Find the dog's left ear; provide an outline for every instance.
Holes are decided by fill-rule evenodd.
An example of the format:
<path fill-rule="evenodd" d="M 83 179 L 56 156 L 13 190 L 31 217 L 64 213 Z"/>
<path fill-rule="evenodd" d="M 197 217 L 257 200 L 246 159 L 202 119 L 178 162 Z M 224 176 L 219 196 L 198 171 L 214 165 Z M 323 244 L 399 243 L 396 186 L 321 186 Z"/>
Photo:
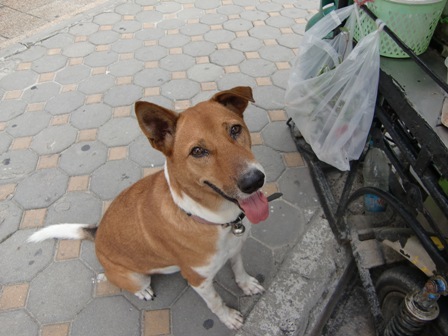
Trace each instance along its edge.
<path fill-rule="evenodd" d="M 254 102 L 252 94 L 252 90 L 250 87 L 246 87 L 240 86 L 241 87 L 236 87 L 229 90 L 219 92 L 214 95 L 211 99 L 211 101 L 215 101 L 223 105 L 229 109 L 235 112 L 241 116 L 248 105 L 249 101 Z"/>
<path fill-rule="evenodd" d="M 135 111 L 139 125 L 143 132 L 150 142 L 153 147 L 163 153 L 167 156 L 171 155 L 174 142 L 174 137 L 178 118 L 178 114 L 155 104 L 143 101 L 139 101 L 135 103 Z"/>

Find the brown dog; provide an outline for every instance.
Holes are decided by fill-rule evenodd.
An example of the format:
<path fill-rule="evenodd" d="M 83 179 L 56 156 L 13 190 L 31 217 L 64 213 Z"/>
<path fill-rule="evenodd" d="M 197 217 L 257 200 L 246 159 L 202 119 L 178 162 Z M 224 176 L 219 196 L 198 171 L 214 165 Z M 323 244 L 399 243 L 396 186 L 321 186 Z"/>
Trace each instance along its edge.
<path fill-rule="evenodd" d="M 265 176 L 262 168 L 251 151 L 250 133 L 242 118 L 249 101 L 254 101 L 250 87 L 237 87 L 230 90 L 217 93 L 208 101 L 200 103 L 179 114 L 148 102 L 137 102 L 134 107 L 140 127 L 154 148 L 162 152 L 167 157 L 164 170 L 144 178 L 122 192 L 111 204 L 97 228 L 82 224 L 62 224 L 49 226 L 33 234 L 28 241 L 37 242 L 48 238 L 71 239 L 91 239 L 95 241 L 97 257 L 104 268 L 107 279 L 117 286 L 133 293 L 141 299 L 152 299 L 154 294 L 150 286 L 151 274 L 166 274 L 180 271 L 182 275 L 226 326 L 232 329 L 241 328 L 243 320 L 239 312 L 226 306 L 213 287 L 213 278 L 225 263 L 230 259 L 236 282 L 247 296 L 263 292 L 263 288 L 256 279 L 248 275 L 244 269 L 240 251 L 248 233 L 241 224 L 242 212 L 254 224 L 267 218 L 269 212 L 266 198 L 260 190 L 264 183 Z"/>

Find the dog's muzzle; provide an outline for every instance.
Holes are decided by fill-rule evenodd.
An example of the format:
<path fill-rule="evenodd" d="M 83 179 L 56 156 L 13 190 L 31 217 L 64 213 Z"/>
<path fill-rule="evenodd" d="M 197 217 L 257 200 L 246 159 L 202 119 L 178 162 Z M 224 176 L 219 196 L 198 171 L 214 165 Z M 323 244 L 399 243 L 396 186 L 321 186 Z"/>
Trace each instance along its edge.
<path fill-rule="evenodd" d="M 247 194 L 251 194 L 261 188 L 264 184 L 265 178 L 265 174 L 261 171 L 255 168 L 253 168 L 240 177 L 237 183 L 238 188 L 243 192 Z"/>

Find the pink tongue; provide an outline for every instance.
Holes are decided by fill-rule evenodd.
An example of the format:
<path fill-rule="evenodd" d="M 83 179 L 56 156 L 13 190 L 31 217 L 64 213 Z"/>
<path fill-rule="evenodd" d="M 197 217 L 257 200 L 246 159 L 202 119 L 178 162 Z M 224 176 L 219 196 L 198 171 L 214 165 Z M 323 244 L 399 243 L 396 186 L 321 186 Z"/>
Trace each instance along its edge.
<path fill-rule="evenodd" d="M 269 216 L 269 212 L 268 201 L 265 195 L 260 190 L 248 198 L 243 200 L 239 201 L 239 204 L 243 210 L 245 214 L 251 223 L 256 224 L 264 220 Z"/>

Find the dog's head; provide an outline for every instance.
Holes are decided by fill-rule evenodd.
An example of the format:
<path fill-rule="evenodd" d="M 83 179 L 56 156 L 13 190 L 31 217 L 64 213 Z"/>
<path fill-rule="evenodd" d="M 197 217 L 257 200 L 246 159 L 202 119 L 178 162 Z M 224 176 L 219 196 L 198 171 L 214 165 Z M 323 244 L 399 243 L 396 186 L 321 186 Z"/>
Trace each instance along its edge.
<path fill-rule="evenodd" d="M 268 207 L 266 198 L 260 190 L 264 183 L 265 175 L 261 166 L 256 160 L 251 150 L 251 142 L 250 133 L 243 119 L 243 114 L 249 102 L 253 102 L 252 91 L 249 87 L 237 87 L 216 94 L 209 100 L 198 104 L 179 114 L 149 102 L 136 102 L 135 109 L 138 121 L 141 128 L 153 147 L 163 153 L 166 157 L 165 173 L 175 202 L 186 211 L 215 223 L 224 223 L 234 220 L 242 209 L 251 222 L 256 223 L 268 217 Z"/>

